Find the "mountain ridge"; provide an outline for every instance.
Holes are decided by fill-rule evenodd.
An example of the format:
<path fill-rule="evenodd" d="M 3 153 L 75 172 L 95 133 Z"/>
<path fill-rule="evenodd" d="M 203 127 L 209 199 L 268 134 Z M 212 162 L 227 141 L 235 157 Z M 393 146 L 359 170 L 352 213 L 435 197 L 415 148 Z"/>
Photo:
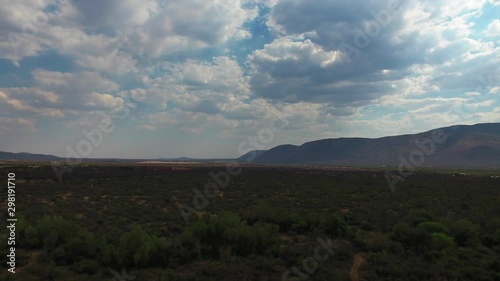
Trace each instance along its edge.
<path fill-rule="evenodd" d="M 319 164 L 359 166 L 372 165 L 378 165 L 397 166 L 402 162 L 401 158 L 415 157 L 421 154 L 417 143 L 426 140 L 432 140 L 432 134 L 437 131 L 441 131 L 446 138 L 442 144 L 434 142 L 435 150 L 428 155 L 424 155 L 425 160 L 422 166 L 437 167 L 500 167 L 500 123 L 482 123 L 473 125 L 457 125 L 435 129 L 419 133 L 373 138 L 331 138 L 307 142 L 298 146 L 283 145 L 277 146 L 267 151 L 255 159 L 253 163 L 270 164 Z"/>
<path fill-rule="evenodd" d="M 84 161 L 143 161 L 152 160 L 170 162 L 208 162 L 235 161 L 241 163 L 268 164 L 306 164 L 355 166 L 398 166 L 403 162 L 423 158 L 419 166 L 434 167 L 495 168 L 500 168 L 500 123 L 481 123 L 473 125 L 457 125 L 439 128 L 418 133 L 389 136 L 374 138 L 352 137 L 329 138 L 306 142 L 301 145 L 283 144 L 267 150 L 252 150 L 237 158 L 219 158 L 203 159 L 185 157 L 148 159 L 90 158 L 80 159 Z M 66 159 L 54 155 L 4 152 L 0 152 L 0 161 L 12 160 L 23 161 L 62 161 Z M 441 144 L 433 140 L 433 135 L 437 132 L 441 132 L 446 138 Z M 431 154 L 426 150 L 425 145 L 429 146 L 435 146 Z"/>

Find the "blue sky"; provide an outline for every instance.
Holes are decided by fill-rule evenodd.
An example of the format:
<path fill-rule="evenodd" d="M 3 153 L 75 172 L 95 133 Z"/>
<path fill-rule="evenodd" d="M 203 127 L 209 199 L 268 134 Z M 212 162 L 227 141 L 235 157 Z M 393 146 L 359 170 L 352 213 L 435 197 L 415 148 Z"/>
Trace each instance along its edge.
<path fill-rule="evenodd" d="M 500 19 L 500 0 L 455 1 L 292 0 L 172 0 L 168 1 L 26 0 L 13 1 L 0 0 L 0 91 L 0 151 L 42 153 L 63 156 L 76 152 L 81 157 L 155 158 L 166 157 L 235 157 L 244 152 L 241 147 L 252 148 L 247 141 L 255 137 L 259 142 L 256 148 L 267 149 L 284 143 L 298 144 L 322 138 L 349 137 L 375 137 L 418 132 L 449 125 L 500 122 Z M 277 118 L 288 124 L 275 131 L 270 122 Z M 273 133 L 264 139 L 264 132 Z"/>

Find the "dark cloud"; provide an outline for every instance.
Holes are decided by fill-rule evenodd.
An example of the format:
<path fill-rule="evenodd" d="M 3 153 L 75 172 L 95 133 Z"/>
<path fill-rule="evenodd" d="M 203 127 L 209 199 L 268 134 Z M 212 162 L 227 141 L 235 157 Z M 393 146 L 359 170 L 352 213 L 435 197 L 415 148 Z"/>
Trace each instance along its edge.
<path fill-rule="evenodd" d="M 113 0 L 104 1 L 94 0 L 72 0 L 76 8 L 80 13 L 79 18 L 80 23 L 86 26 L 92 26 L 96 27 L 101 26 L 105 26 L 111 24 L 111 20 L 115 18 L 116 9 L 117 5 L 119 5 L 121 1 Z"/>
<path fill-rule="evenodd" d="M 329 50 L 338 49 L 339 45 L 344 42 L 354 45 L 353 39 L 358 31 L 367 31 L 367 20 L 371 22 L 367 32 L 376 32 L 375 26 L 382 24 L 379 34 L 372 37 L 378 37 L 385 34 L 390 34 L 401 27 L 402 23 L 405 5 L 403 1 L 395 0 L 378 1 L 352 0 L 329 1 L 329 0 L 310 1 L 306 0 L 300 0 L 296 1 L 280 1 L 273 9 L 271 13 L 271 21 L 275 24 L 288 35 L 307 33 L 313 31 L 317 35 L 310 39 L 315 43 Z"/>
<path fill-rule="evenodd" d="M 493 55 L 486 52 L 484 56 L 473 58 L 469 56 L 474 52 L 480 52 L 477 41 L 463 36 L 467 31 L 466 24 L 460 25 L 460 21 L 451 22 L 450 17 L 463 16 L 454 8 L 456 15 L 451 14 L 437 4 L 432 4 L 437 12 L 432 13 L 421 10 L 420 3 L 393 0 L 381 1 L 342 0 L 336 1 L 321 0 L 317 1 L 300 0 L 296 1 L 281 1 L 272 9 L 268 23 L 274 29 L 279 30 L 282 37 L 268 44 L 261 50 L 254 51 L 247 60 L 253 71 L 250 81 L 251 88 L 257 96 L 276 102 L 298 103 L 302 102 L 323 103 L 331 103 L 348 106 L 360 106 L 368 104 L 385 95 L 394 94 L 404 89 L 398 89 L 394 84 L 401 84 L 403 79 L 426 72 L 434 78 L 431 82 L 442 90 L 469 87 L 478 81 L 472 74 L 485 76 L 492 72 L 498 62 L 498 55 L 495 60 Z M 414 24 L 422 28 L 415 28 Z"/>
<path fill-rule="evenodd" d="M 191 105 L 187 106 L 186 107 L 185 109 L 192 112 L 197 112 L 209 114 L 216 114 L 220 112 L 219 108 L 215 102 L 211 100 L 205 99 L 206 100 L 201 100 Z"/>
<path fill-rule="evenodd" d="M 399 1 L 300 1 L 280 1 L 272 10 L 269 23 L 290 38 L 307 37 L 301 42 L 288 42 L 276 40 L 263 49 L 249 56 L 249 64 L 253 66 L 255 73 L 250 82 L 252 89 L 259 96 L 273 100 L 289 102 L 331 102 L 343 104 L 366 104 L 384 94 L 393 93 L 389 82 L 402 78 L 407 67 L 422 59 L 414 48 L 414 36 L 404 35 L 396 41 L 393 36 L 402 28 L 403 7 Z M 383 76 L 379 73 L 385 69 L 398 70 L 403 73 L 394 72 Z M 290 57 L 287 53 L 296 54 Z"/>

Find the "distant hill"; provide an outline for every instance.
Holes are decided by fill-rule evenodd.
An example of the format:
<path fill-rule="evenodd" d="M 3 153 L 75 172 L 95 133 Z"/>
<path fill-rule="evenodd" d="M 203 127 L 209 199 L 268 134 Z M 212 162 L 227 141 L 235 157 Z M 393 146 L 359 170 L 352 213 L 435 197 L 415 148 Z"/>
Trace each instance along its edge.
<path fill-rule="evenodd" d="M 201 162 L 205 163 L 235 161 L 242 163 L 273 164 L 303 164 L 357 166 L 397 166 L 406 161 L 415 163 L 419 161 L 418 155 L 423 155 L 422 163 L 418 166 L 431 167 L 488 168 L 500 168 L 500 123 L 487 123 L 489 124 L 462 125 L 447 127 L 421 133 L 377 138 L 347 138 L 325 139 L 305 143 L 299 146 L 287 144 L 277 146 L 269 150 L 253 150 L 235 159 L 199 159 L 186 157 L 151 159 L 86 158 L 81 160 L 86 162 L 102 161 L 125 162 L 150 161 L 150 160 L 170 162 Z M 66 159 L 51 155 L 23 153 L 0 152 L 0 161 L 12 160 L 31 161 L 62 161 Z M 432 135 L 440 130 L 446 138 L 441 142 L 432 141 Z M 425 140 L 423 147 L 416 144 Z M 429 141 L 434 147 L 430 152 Z"/>
<path fill-rule="evenodd" d="M 416 134 L 385 137 L 372 139 L 368 138 L 347 138 L 325 139 L 309 142 L 299 146 L 291 145 L 280 145 L 269 150 L 255 158 L 253 163 L 283 164 L 319 164 L 361 166 L 382 165 L 397 166 L 406 160 L 410 161 L 410 154 L 414 156 L 414 163 L 419 162 L 418 155 L 425 152 L 422 166 L 433 167 L 461 167 L 468 168 L 481 167 L 500 168 L 500 123 L 487 123 L 467 126 L 463 125 L 440 128 L 447 138 L 441 143 L 434 142 L 435 149 L 431 154 L 431 144 L 427 144 L 428 151 L 423 151 L 416 143 L 425 139 L 429 141 L 435 130 Z"/>
<path fill-rule="evenodd" d="M 172 162 L 222 162 L 233 161 L 235 160 L 230 158 L 212 159 L 202 159 L 183 157 L 178 157 L 176 158 L 170 158 L 148 159 L 136 159 L 114 158 L 79 158 L 83 162 L 132 162 L 149 161 Z M 66 158 L 63 158 L 52 155 L 37 154 L 25 153 L 18 153 L 4 152 L 0 151 L 0 161 L 62 161 L 66 161 Z M 74 161 L 74 159 L 71 160 Z"/>
<path fill-rule="evenodd" d="M 178 157 L 174 158 L 161 158 L 157 159 L 160 161 L 175 162 L 197 162 L 197 159 L 185 157 Z"/>
<path fill-rule="evenodd" d="M 11 160 L 36 161 L 56 161 L 61 160 L 63 159 L 56 156 L 40 154 L 22 153 L 1 152 L 0 150 L 0 160 L 3 161 Z"/>
<path fill-rule="evenodd" d="M 225 162 L 235 160 L 231 158 L 196 158 L 182 157 L 178 157 L 176 158 L 162 158 L 158 159 L 158 161 L 171 162 L 204 162 L 202 163 L 211 162 Z"/>
<path fill-rule="evenodd" d="M 250 163 L 254 161 L 255 159 L 259 157 L 266 152 L 268 151 L 264 150 L 252 150 L 241 156 L 235 159 L 238 162 L 246 162 Z"/>

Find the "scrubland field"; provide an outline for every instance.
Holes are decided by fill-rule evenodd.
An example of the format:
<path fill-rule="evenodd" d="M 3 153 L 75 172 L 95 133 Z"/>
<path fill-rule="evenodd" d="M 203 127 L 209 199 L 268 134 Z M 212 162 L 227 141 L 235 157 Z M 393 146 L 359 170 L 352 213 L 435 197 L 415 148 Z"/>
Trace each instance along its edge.
<path fill-rule="evenodd" d="M 90 163 L 77 165 L 59 181 L 50 163 L 4 162 L 0 168 L 2 177 L 15 172 L 16 212 L 16 256 L 15 275 L 2 270 L 0 280 L 94 280 L 170 280 L 228 280 L 354 280 L 500 280 L 500 185 L 499 170 L 460 171 L 456 170 L 417 171 L 390 188 L 384 170 L 324 167 L 278 166 L 244 166 L 231 170 L 222 164 Z M 2 235 L 1 260 L 6 264 L 9 249 L 7 245 L 8 229 L 4 228 Z M 7 221 L 7 200 L 2 200 L 2 220 Z M 2 197 L 6 195 L 6 185 Z"/>

